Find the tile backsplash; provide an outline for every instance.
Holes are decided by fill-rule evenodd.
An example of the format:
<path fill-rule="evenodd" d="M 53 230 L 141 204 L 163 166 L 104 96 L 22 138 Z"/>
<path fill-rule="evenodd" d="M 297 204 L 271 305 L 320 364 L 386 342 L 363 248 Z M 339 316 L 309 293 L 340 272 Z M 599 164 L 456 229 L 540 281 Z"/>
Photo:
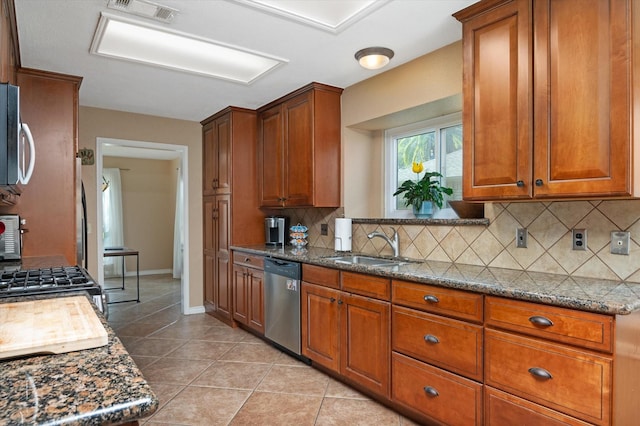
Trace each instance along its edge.
<path fill-rule="evenodd" d="M 531 271 L 556 273 L 584 277 L 640 282 L 640 200 L 617 200 L 613 201 L 585 201 L 514 203 L 485 203 L 485 215 L 490 221 L 490 225 L 384 225 L 373 223 L 354 224 L 352 248 L 354 252 L 378 255 L 393 255 L 390 247 L 380 238 L 369 240 L 366 235 L 377 230 L 391 236 L 390 226 L 397 227 L 399 234 L 401 256 L 419 259 L 434 260 Z M 292 225 L 299 222 L 309 227 L 309 245 L 318 247 L 334 248 L 333 233 L 335 218 L 343 216 L 344 209 L 321 209 L 290 209 L 281 213 L 290 216 Z M 630 231 L 630 255 L 610 254 L 611 231 Z M 587 230 L 587 247 L 585 251 L 572 250 L 572 232 L 574 228 Z M 528 230 L 528 248 L 516 248 L 516 229 L 522 227 Z M 328 225 L 328 236 L 322 236 L 320 230 L 323 223 Z"/>

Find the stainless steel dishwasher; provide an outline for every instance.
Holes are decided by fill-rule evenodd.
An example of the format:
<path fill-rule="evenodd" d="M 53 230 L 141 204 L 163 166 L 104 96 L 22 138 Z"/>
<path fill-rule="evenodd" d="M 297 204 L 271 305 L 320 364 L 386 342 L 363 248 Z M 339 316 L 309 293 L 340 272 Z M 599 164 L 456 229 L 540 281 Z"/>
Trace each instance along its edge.
<path fill-rule="evenodd" d="M 300 310 L 300 290 L 301 268 L 300 263 L 266 258 L 264 262 L 264 288 L 265 336 L 274 343 L 292 352 L 297 355 L 301 355 Z"/>

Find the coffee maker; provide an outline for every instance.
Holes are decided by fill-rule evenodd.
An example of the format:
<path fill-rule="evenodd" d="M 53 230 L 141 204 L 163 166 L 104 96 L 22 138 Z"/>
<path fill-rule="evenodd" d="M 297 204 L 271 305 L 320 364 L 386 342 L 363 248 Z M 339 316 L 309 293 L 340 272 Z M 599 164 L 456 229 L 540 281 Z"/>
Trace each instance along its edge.
<path fill-rule="evenodd" d="M 289 217 L 275 216 L 265 217 L 265 240 L 267 245 L 284 246 L 287 241 L 289 221 Z"/>

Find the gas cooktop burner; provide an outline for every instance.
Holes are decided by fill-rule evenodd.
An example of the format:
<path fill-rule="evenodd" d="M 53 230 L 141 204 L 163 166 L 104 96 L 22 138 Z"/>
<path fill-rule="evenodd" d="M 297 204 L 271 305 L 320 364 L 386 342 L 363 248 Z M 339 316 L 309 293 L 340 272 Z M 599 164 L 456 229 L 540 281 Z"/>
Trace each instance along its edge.
<path fill-rule="evenodd" d="M 19 294 L 32 294 L 81 289 L 89 289 L 98 287 L 88 274 L 81 268 L 77 266 L 59 267 L 25 270 L 5 271 L 0 274 L 0 297 L 7 297 Z"/>

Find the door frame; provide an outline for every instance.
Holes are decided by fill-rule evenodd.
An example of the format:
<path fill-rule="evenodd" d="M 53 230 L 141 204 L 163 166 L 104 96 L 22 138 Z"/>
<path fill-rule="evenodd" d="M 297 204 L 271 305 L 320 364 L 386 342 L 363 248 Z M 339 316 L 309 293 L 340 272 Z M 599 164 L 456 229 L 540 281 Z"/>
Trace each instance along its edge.
<path fill-rule="evenodd" d="M 103 152 L 105 144 L 127 147 L 148 149 L 170 151 L 174 151 L 179 155 L 182 174 L 182 186 L 184 201 L 183 228 L 183 271 L 181 279 L 181 313 L 188 314 L 200 312 L 197 308 L 192 312 L 189 307 L 190 294 L 189 287 L 189 219 L 189 195 L 188 150 L 188 146 L 180 145 L 119 139 L 98 137 L 96 140 L 96 213 L 97 217 L 96 226 L 97 230 L 102 229 L 103 224 L 102 203 L 102 181 L 97 177 L 101 176 L 103 168 Z M 96 231 L 98 283 L 104 283 L 103 256 L 100 254 L 104 252 L 103 240 L 99 237 L 100 233 Z"/>

